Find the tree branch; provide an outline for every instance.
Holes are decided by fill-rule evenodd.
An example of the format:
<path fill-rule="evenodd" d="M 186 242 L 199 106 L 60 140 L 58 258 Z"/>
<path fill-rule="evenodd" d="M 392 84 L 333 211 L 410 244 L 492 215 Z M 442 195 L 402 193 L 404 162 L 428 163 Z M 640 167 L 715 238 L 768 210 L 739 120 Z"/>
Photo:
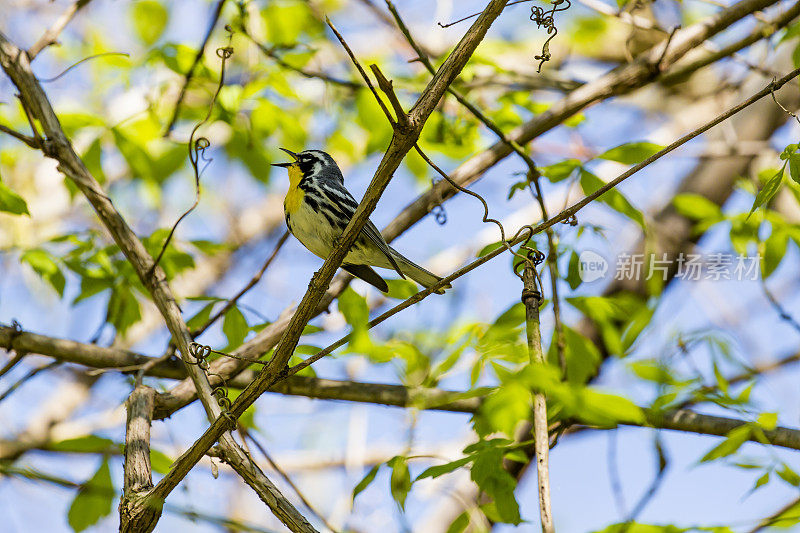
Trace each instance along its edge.
<path fill-rule="evenodd" d="M 191 65 L 184 78 L 178 98 L 176 101 L 172 115 L 164 131 L 164 137 L 169 136 L 178 118 L 181 105 L 186 95 L 187 89 L 196 69 L 203 57 L 207 45 L 219 19 L 226 0 L 218 0 L 214 10 L 206 32 Z"/>
<path fill-rule="evenodd" d="M 59 35 L 76 14 L 80 10 L 88 4 L 91 0 L 77 0 L 69 6 L 48 30 L 38 39 L 34 45 L 29 48 L 27 53 L 31 62 L 40 52 L 47 47 L 56 43 Z"/>
<path fill-rule="evenodd" d="M 541 392 L 535 392 L 533 396 L 533 415 L 534 447 L 537 469 L 539 504 L 541 524 L 543 533 L 555 533 L 551 505 L 549 474 L 549 444 L 547 407 L 545 395 Z M 537 287 L 535 267 L 532 260 L 528 260 L 525 265 L 522 278 L 523 282 L 523 287 L 521 299 L 526 309 L 526 327 L 527 341 L 530 359 L 530 366 L 545 365 L 545 360 L 542 350 L 539 311 L 542 296 Z"/>
<path fill-rule="evenodd" d="M 545 113 L 540 115 L 506 135 L 507 139 L 522 145 L 552 128 L 589 105 L 648 84 L 658 78 L 646 73 L 641 69 L 629 66 L 617 68 L 606 75 L 575 90 L 557 102 Z M 685 39 L 684 35 L 699 33 L 692 41 L 699 43 L 719 32 L 737 20 L 769 3 L 765 0 L 747 0 L 722 11 L 707 21 L 702 21 L 675 34 L 665 60 L 670 64 L 680 58 L 688 49 L 684 46 L 674 46 L 675 41 Z M 381 233 L 389 243 L 430 212 L 430 207 L 457 194 L 458 190 L 445 183 L 440 182 L 426 193 L 421 195 L 403 209 Z M 450 174 L 452 180 L 462 186 L 467 186 L 477 180 L 490 168 L 509 155 L 512 151 L 506 141 L 500 141 L 482 153 L 473 157 L 462 164 Z M 235 351 L 233 355 L 255 359 L 273 348 L 281 337 L 288 322 L 280 319 Z M 192 383 L 186 381 L 156 399 L 156 418 L 164 417 L 194 400 L 196 394 Z M 246 362 L 225 358 L 212 363 L 211 371 L 227 380 L 241 372 L 247 366 Z M 349 276 L 340 275 L 336 284 L 329 289 L 315 313 L 321 313 L 346 285 Z M 658 59 L 663 54 L 656 46 L 651 54 Z M 291 308 L 284 313 L 292 312 Z"/>
<path fill-rule="evenodd" d="M 207 377 L 189 350 L 191 336 L 169 287 L 163 269 L 157 266 L 141 242 L 114 207 L 110 199 L 87 169 L 63 131 L 58 119 L 38 81 L 32 72 L 28 55 L 10 42 L 4 35 L 0 32 L 0 65 L 19 90 L 22 104 L 40 123 L 46 138 L 42 148 L 45 155 L 57 161 L 59 170 L 72 180 L 86 197 L 136 272 L 143 285 L 147 288 L 162 315 L 186 365 L 187 372 L 193 381 L 209 420 L 220 419 L 223 411 L 214 397 Z M 247 457 L 227 431 L 222 431 L 217 437 L 231 463 L 285 524 L 294 531 L 315 531 Z M 153 506 L 160 506 L 165 496 L 152 490 L 137 508 L 143 513 Z"/>
<path fill-rule="evenodd" d="M 448 57 L 409 113 L 409 126 L 407 130 L 396 129 L 391 142 L 364 197 L 351 220 L 321 268 L 312 278 L 307 291 L 276 348 L 270 363 L 240 395 L 230 408 L 231 416 L 236 418 L 279 378 L 292 354 L 307 322 L 313 315 L 333 276 L 360 232 L 397 167 L 416 141 L 425 122 L 449 85 L 462 69 L 494 20 L 501 12 L 507 0 L 492 0 L 484 11 Z M 220 416 L 211 426 L 175 464 L 154 490 L 164 497 L 170 492 L 223 433 L 229 422 Z"/>
<path fill-rule="evenodd" d="M 160 516 L 163 508 L 159 505 L 148 508 L 146 512 L 136 512 L 138 500 L 146 499 L 148 491 L 153 487 L 150 457 L 150 434 L 155 393 L 154 389 L 144 386 L 137 386 L 126 401 L 127 414 L 124 473 L 124 487 L 119 506 L 121 532 L 152 531 Z"/>
<path fill-rule="evenodd" d="M 777 0 L 743 0 L 706 19 L 675 33 L 666 54 L 663 53 L 665 41 L 655 47 L 641 58 L 629 64 L 613 69 L 608 73 L 574 90 L 556 102 L 546 111 L 508 133 L 505 137 L 523 146 L 537 137 L 561 124 L 567 119 L 594 103 L 625 94 L 659 79 L 659 72 L 653 71 L 653 67 L 664 54 L 660 65 L 663 71 L 696 46 L 753 12 L 774 4 Z M 412 202 L 384 229 L 384 236 L 391 240 L 413 225 L 429 212 L 430 206 L 453 196 L 457 191 L 447 183 L 440 183 L 435 187 Z M 477 180 L 490 168 L 513 152 L 505 142 L 499 141 L 481 153 L 464 162 L 449 175 L 460 186 L 467 186 Z"/>

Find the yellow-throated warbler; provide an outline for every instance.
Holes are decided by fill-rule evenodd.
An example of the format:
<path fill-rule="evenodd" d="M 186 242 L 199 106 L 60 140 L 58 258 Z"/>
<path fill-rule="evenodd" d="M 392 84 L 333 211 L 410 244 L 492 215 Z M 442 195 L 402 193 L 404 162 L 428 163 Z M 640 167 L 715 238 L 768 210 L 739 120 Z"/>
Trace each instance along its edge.
<path fill-rule="evenodd" d="M 328 153 L 318 150 L 308 150 L 298 153 L 280 148 L 294 158 L 293 162 L 273 164 L 288 169 L 290 185 L 284 201 L 284 213 L 289 230 L 307 249 L 323 259 L 327 258 L 333 247 L 336 239 L 340 236 L 355 213 L 358 203 L 344 186 L 344 178 L 337 164 Z M 373 223 L 368 220 L 342 264 L 343 269 L 384 292 L 388 291 L 388 285 L 370 266 L 374 266 L 396 270 L 403 279 L 407 276 L 428 289 L 442 279 L 414 263 L 389 246 Z"/>

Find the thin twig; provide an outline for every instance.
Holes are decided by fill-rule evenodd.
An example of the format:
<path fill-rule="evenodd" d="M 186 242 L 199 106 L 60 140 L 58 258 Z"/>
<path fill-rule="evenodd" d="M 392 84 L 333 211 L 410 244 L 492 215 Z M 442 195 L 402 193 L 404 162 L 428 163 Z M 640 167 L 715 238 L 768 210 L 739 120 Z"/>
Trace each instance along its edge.
<path fill-rule="evenodd" d="M 219 19 L 226 0 L 218 0 L 213 13 L 206 32 L 199 48 L 188 71 L 184 76 L 184 80 L 177 100 L 174 107 L 173 113 L 163 135 L 165 137 L 169 136 L 178 118 L 180 108 L 187 91 L 188 86 L 194 74 L 194 72 L 202 59 L 207 45 Z"/>
<path fill-rule="evenodd" d="M 59 35 L 80 9 L 86 6 L 92 0 L 77 0 L 69 6 L 49 29 L 28 49 L 27 53 L 31 61 L 45 48 L 56 43 Z"/>
<path fill-rule="evenodd" d="M 765 296 L 771 305 L 775 310 L 781 319 L 787 323 L 799 333 L 800 333 L 800 323 L 789 313 L 785 309 L 768 288 L 765 281 L 762 276 L 761 281 L 762 290 Z"/>
<path fill-rule="evenodd" d="M 279 45 L 269 46 L 259 41 L 252 35 L 247 27 L 247 20 L 249 16 L 247 12 L 245 3 L 240 3 L 239 5 L 242 24 L 240 30 L 252 43 L 256 45 L 263 54 L 273 60 L 280 66 L 310 79 L 319 79 L 327 83 L 347 88 L 353 90 L 357 90 L 361 88 L 360 84 L 331 76 L 323 72 L 309 70 L 292 65 L 283 59 L 278 53 L 278 49 L 285 49 L 287 45 Z"/>
<path fill-rule="evenodd" d="M 533 395 L 533 422 L 534 444 L 538 481 L 539 506 L 542 529 L 543 533 L 555 533 L 552 514 L 549 475 L 549 445 L 547 407 L 544 393 L 537 391 Z M 531 366 L 537 366 L 545 365 L 545 358 L 542 350 L 539 311 L 542 296 L 538 289 L 536 279 L 536 270 L 534 262 L 530 260 L 525 263 L 523 274 L 523 287 L 521 299 L 526 308 L 526 327 L 527 341 Z"/>
<path fill-rule="evenodd" d="M 643 494 L 627 518 L 619 533 L 626 533 L 635 522 L 638 517 L 647 505 L 652 499 L 663 482 L 668 464 L 668 458 L 666 454 L 660 433 L 656 432 L 654 444 L 654 448 L 656 453 L 657 465 L 656 467 L 657 471 L 655 476 L 649 487 Z"/>
<path fill-rule="evenodd" d="M 0 125 L 0 132 L 3 132 L 11 136 L 24 143 L 30 147 L 34 149 L 40 149 L 41 145 L 40 141 L 35 138 L 27 136 L 16 131 L 4 125 Z"/>
<path fill-rule="evenodd" d="M 391 114 L 383 101 L 363 68 L 358 61 L 353 52 L 343 37 L 332 23 L 329 18 L 326 18 L 326 23 L 335 35 L 348 55 L 362 77 L 383 111 L 390 123 L 394 126 L 395 122 Z"/>
<path fill-rule="evenodd" d="M 441 22 L 437 22 L 438 26 L 442 28 L 447 28 L 451 26 L 455 25 L 459 23 L 473 18 L 479 16 L 482 12 L 477 12 L 454 21 L 446 24 L 442 24 Z M 533 0 L 515 0 L 507 3 L 505 7 L 509 7 L 516 4 L 529 2 Z"/>
<path fill-rule="evenodd" d="M 12 369 L 25 357 L 26 353 L 15 353 L 4 366 L 0 370 L 0 377 L 1 377 L 8 373 Z"/>
<path fill-rule="evenodd" d="M 64 76 L 75 68 L 86 62 L 97 58 L 109 56 L 119 56 L 130 57 L 130 53 L 120 52 L 102 52 L 104 53 L 99 53 L 88 56 L 72 64 L 55 76 L 48 78 L 37 78 L 37 81 L 41 83 L 48 83 L 56 81 Z"/>
<path fill-rule="evenodd" d="M 274 260 L 282 247 L 289 237 L 289 233 L 287 230 L 279 239 L 270 255 L 261 268 L 251 279 L 236 295 L 229 299 L 217 313 L 211 317 L 202 325 L 192 332 L 193 338 L 196 338 L 204 332 L 236 304 L 239 299 L 258 283 Z"/>
<path fill-rule="evenodd" d="M 14 383 L 5 391 L 0 396 L 0 402 L 4 401 L 7 398 L 20 387 L 28 381 L 40 373 L 55 367 L 61 364 L 61 362 L 57 360 L 44 365 L 32 369 Z"/>
<path fill-rule="evenodd" d="M 309 501 L 287 473 L 279 466 L 258 439 L 243 425 L 239 423 L 239 429 L 243 436 L 250 440 L 264 457 L 270 465 L 279 475 L 292 489 L 308 510 L 314 515 L 331 531 L 335 533 L 337 530 L 328 521 Z"/>
<path fill-rule="evenodd" d="M 205 117 L 193 128 L 187 144 L 189 159 L 193 169 L 195 185 L 195 198 L 193 203 L 174 223 L 149 272 L 151 276 L 167 249 L 176 229 L 183 219 L 195 209 L 199 203 L 201 194 L 200 177 L 203 169 L 198 168 L 201 159 L 208 164 L 211 160 L 205 158 L 205 150 L 209 149 L 210 143 L 206 137 L 200 137 L 195 140 L 195 134 L 210 118 L 215 106 L 216 102 L 225 82 L 226 63 L 233 53 L 233 49 L 230 44 L 226 47 L 217 49 L 217 56 L 221 59 L 220 78 L 216 89 L 209 104 Z"/>

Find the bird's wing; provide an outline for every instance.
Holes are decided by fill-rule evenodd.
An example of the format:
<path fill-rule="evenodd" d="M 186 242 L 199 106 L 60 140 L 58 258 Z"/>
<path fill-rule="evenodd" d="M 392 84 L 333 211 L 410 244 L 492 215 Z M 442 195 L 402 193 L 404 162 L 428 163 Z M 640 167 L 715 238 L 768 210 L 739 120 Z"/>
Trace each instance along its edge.
<path fill-rule="evenodd" d="M 388 285 L 386 281 L 382 279 L 376 271 L 367 265 L 361 265 L 343 264 L 342 269 L 359 278 L 379 289 L 381 292 L 388 292 Z"/>
<path fill-rule="evenodd" d="M 369 220 L 368 220 L 363 229 L 362 232 L 388 259 L 394 268 L 398 273 L 402 279 L 406 279 L 406 276 L 404 275 L 394 257 L 391 249 L 375 225 Z"/>
<path fill-rule="evenodd" d="M 342 212 L 346 215 L 348 221 L 352 218 L 358 205 L 358 203 L 344 186 L 334 186 L 325 182 L 321 187 L 322 191 L 328 196 L 329 200 L 339 207 Z M 382 236 L 380 232 L 369 219 L 362 230 L 362 234 L 380 250 L 387 258 L 392 266 L 398 273 L 402 279 L 406 279 L 394 257 L 391 249 Z"/>

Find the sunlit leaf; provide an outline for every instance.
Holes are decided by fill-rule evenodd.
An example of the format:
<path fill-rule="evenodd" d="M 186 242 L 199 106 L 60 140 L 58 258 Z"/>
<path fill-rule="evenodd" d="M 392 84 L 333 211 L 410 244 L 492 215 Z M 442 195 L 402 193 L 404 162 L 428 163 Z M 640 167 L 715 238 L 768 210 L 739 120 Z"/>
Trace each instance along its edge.
<path fill-rule="evenodd" d="M 105 457 L 99 468 L 91 478 L 81 486 L 71 504 L 67 516 L 69 524 L 75 532 L 81 532 L 93 525 L 111 513 L 113 500 L 115 496 L 114 488 L 111 479 L 108 461 Z"/>
<path fill-rule="evenodd" d="M 13 191 L 0 180 L 0 211 L 16 215 L 26 215 L 30 216 L 27 205 L 24 199 Z"/>
<path fill-rule="evenodd" d="M 663 146 L 648 142 L 633 142 L 621 145 L 611 149 L 597 156 L 596 158 L 619 162 L 623 164 L 632 165 L 639 163 L 661 150 Z"/>

